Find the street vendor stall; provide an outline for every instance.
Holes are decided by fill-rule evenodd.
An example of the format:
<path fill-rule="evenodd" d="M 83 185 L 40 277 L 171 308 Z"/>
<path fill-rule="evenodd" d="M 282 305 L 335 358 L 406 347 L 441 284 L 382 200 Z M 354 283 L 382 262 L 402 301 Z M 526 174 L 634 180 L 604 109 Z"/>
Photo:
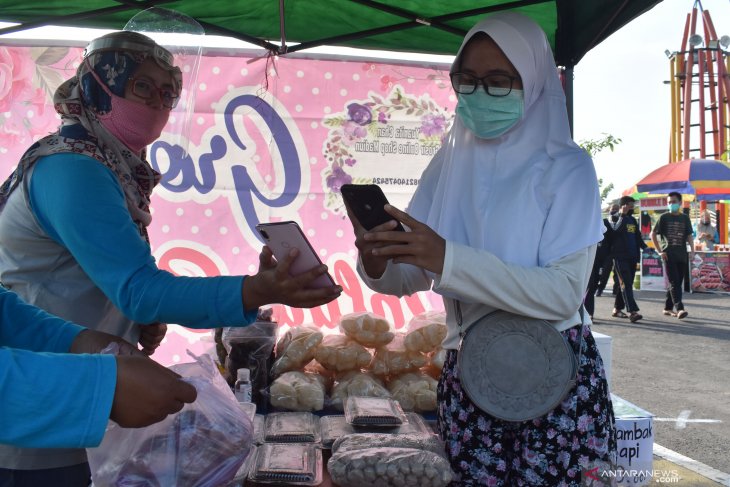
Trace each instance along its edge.
<path fill-rule="evenodd" d="M 690 264 L 691 286 L 691 292 L 730 293 L 730 252 L 721 250 L 713 251 L 696 251 L 694 260 Z"/>

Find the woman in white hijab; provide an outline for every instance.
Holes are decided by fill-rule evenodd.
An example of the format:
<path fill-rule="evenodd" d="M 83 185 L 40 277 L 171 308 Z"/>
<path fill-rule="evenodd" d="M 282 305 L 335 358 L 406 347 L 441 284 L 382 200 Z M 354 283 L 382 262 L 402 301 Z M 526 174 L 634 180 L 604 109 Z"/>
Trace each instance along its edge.
<path fill-rule="evenodd" d="M 458 96 L 457 117 L 445 143 L 424 172 L 407 213 L 385 206 L 394 220 L 366 231 L 351 214 L 360 256 L 359 271 L 368 286 L 377 291 L 400 296 L 430 289 L 443 296 L 449 330 L 443 345 L 448 354 L 438 388 L 438 421 L 452 466 L 462 485 L 580 485 L 581 477 L 598 465 L 605 466 L 615 460 L 614 420 L 603 365 L 588 325 L 582 327 L 579 310 L 598 241 L 602 238 L 599 192 L 591 158 L 571 139 L 564 96 L 547 39 L 537 23 L 519 14 L 499 13 L 485 19 L 468 32 L 452 66 L 450 79 Z M 458 314 L 464 326 L 497 309 L 550 321 L 581 358 L 577 384 L 554 410 L 537 419 L 523 422 L 504 422 L 478 409 L 461 388 L 456 360 L 459 341 Z M 397 220 L 409 228 L 408 232 L 394 231 Z"/>

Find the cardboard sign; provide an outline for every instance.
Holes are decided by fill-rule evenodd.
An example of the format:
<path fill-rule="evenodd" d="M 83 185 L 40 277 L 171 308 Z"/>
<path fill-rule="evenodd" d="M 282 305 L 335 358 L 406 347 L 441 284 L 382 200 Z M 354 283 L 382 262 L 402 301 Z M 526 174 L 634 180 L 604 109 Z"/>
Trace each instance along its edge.
<path fill-rule="evenodd" d="M 653 415 L 646 411 L 612 393 L 611 395 L 616 423 L 617 447 L 617 473 L 616 480 L 619 485 L 648 485 L 651 481 L 651 474 L 653 467 Z"/>

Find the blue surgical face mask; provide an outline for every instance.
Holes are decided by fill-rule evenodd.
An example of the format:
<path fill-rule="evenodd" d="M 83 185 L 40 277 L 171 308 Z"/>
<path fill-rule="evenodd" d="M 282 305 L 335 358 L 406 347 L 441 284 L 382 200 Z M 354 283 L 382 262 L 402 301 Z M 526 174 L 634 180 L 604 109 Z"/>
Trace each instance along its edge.
<path fill-rule="evenodd" d="M 672 203 L 667 205 L 670 212 L 674 213 L 678 212 L 680 208 L 680 204 L 676 203 Z"/>
<path fill-rule="evenodd" d="M 478 137 L 485 139 L 495 138 L 505 133 L 521 119 L 523 113 L 524 101 L 523 90 L 512 89 L 506 96 L 490 96 L 479 86 L 475 92 L 467 95 L 458 94 L 458 103 L 455 111 L 464 124 Z M 491 88 L 489 90 L 502 90 L 507 91 L 507 89 Z"/>

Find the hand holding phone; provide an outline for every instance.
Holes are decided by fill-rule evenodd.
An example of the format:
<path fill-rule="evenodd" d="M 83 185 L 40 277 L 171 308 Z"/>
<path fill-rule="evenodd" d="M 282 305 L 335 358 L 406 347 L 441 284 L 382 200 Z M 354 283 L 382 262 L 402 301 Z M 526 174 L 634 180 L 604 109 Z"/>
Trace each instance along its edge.
<path fill-rule="evenodd" d="M 391 206 L 390 210 L 393 214 L 386 212 L 384 206 L 389 203 L 377 185 L 343 185 L 341 190 L 348 207 L 348 215 L 353 219 L 357 219 L 360 225 L 353 221 L 355 233 L 355 245 L 359 251 L 364 270 L 372 278 L 380 278 L 385 271 L 389 261 L 417 266 L 435 274 L 442 274 L 445 256 L 446 240 L 426 224 L 417 220 L 405 212 Z M 369 231 L 391 221 L 398 221 L 398 228 L 383 228 L 375 233 Z M 408 227 L 409 231 L 405 232 L 401 221 Z"/>
<path fill-rule="evenodd" d="M 380 187 L 373 184 L 362 185 L 346 184 L 341 187 L 341 193 L 348 207 L 359 222 L 366 230 L 370 230 L 379 225 L 395 219 L 384 210 L 384 206 L 388 204 L 388 200 Z M 394 230 L 401 231 L 406 231 L 399 221 Z"/>
<path fill-rule="evenodd" d="M 289 269 L 289 275 L 297 276 L 322 265 L 322 262 L 297 223 L 293 221 L 285 221 L 273 223 L 264 223 L 256 225 L 257 230 L 278 261 L 284 261 L 292 249 L 297 249 L 299 253 Z M 307 287 L 311 289 L 327 288 L 336 285 L 329 273 L 325 273 L 310 283 Z"/>

